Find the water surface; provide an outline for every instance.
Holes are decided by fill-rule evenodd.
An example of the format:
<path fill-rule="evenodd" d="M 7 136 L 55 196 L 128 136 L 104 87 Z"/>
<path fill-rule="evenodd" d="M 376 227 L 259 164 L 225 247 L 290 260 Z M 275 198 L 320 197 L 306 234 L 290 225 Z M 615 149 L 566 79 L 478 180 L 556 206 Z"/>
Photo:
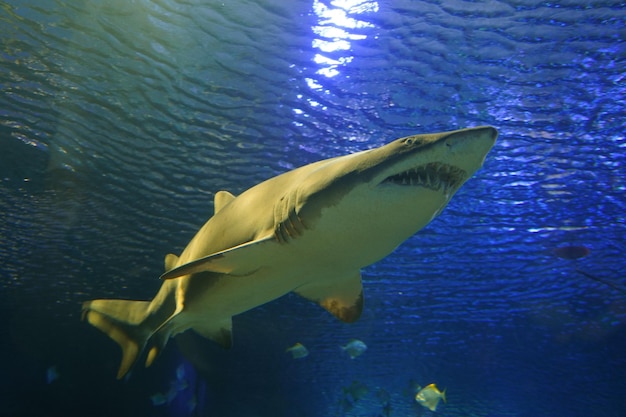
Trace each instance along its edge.
<path fill-rule="evenodd" d="M 0 6 L 0 315 L 2 322 L 0 381 L 0 416 L 313 416 L 401 416 L 433 414 L 413 403 L 415 384 L 447 387 L 448 402 L 434 414 L 449 416 L 624 416 L 626 412 L 626 295 L 614 287 L 626 288 L 625 234 L 626 4 L 613 1 L 355 1 L 225 2 L 186 0 L 80 2 L 12 0 Z M 234 318 L 235 348 L 227 352 L 209 343 L 197 345 L 200 370 L 196 373 L 173 342 L 151 369 L 137 369 L 127 382 L 114 381 L 120 353 L 114 343 L 80 320 L 80 304 L 87 299 L 113 297 L 148 299 L 157 291 L 165 253 L 179 253 L 213 211 L 213 193 L 224 188 L 236 194 L 267 178 L 309 162 L 374 147 L 402 136 L 488 124 L 499 128 L 500 138 L 481 171 L 458 192 L 443 214 L 389 257 L 363 271 L 366 305 L 361 321 L 347 326 L 298 296 L 289 296 Z M 587 246 L 590 255 L 576 260 L 555 257 L 554 248 L 566 245 Z M 151 396 L 166 392 L 177 378 L 189 384 L 168 403 L 154 406 Z M 352 360 L 338 348 L 354 337 L 369 345 L 365 354 Z M 299 341 L 308 347 L 310 356 L 295 362 L 284 350 Z M 355 380 L 368 388 L 358 401 L 345 401 L 347 390 Z"/>

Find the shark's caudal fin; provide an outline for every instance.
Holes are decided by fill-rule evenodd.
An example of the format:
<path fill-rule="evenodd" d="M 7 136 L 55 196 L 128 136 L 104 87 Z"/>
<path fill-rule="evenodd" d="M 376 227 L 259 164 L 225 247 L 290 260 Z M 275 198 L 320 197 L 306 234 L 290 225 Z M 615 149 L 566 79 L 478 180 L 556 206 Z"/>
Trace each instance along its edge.
<path fill-rule="evenodd" d="M 122 359 L 117 376 L 118 380 L 123 378 L 136 361 L 153 333 L 145 320 L 150 301 L 138 301 L 107 299 L 99 299 L 83 303 L 83 319 L 106 334 L 119 344 L 122 350 Z"/>

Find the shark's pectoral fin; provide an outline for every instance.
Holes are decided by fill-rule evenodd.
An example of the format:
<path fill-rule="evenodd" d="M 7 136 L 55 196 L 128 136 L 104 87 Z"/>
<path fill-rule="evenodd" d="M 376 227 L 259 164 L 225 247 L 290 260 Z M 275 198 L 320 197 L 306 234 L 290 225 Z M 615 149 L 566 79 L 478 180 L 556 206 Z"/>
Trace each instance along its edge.
<path fill-rule="evenodd" d="M 256 270 L 268 260 L 271 253 L 274 248 L 273 245 L 278 245 L 273 234 L 272 235 L 236 246 L 207 256 L 179 266 L 161 275 L 160 279 L 170 279 L 201 272 L 214 272 L 223 274 L 242 275 L 248 274 Z"/>
<path fill-rule="evenodd" d="M 296 289 L 295 292 L 304 297 L 317 303 L 336 317 L 345 322 L 354 322 L 360 317 L 363 307 L 363 293 L 360 272 L 357 271 L 356 274 L 348 279 L 342 277 L 338 280 L 326 280 L 321 283 L 317 282 L 305 285 Z"/>

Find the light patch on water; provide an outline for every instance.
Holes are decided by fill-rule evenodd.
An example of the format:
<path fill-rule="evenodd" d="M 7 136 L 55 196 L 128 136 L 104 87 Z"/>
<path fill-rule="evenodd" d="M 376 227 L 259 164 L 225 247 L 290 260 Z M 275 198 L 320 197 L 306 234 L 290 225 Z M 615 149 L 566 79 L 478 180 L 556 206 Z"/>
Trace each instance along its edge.
<path fill-rule="evenodd" d="M 312 59 L 319 67 L 316 73 L 325 77 L 331 78 L 341 73 L 339 68 L 352 62 L 354 57 L 349 54 L 352 47 L 352 42 L 365 40 L 368 36 L 362 33 L 364 28 L 373 28 L 373 24 L 363 19 L 363 14 L 378 12 L 379 8 L 377 1 L 361 0 L 335 0 L 327 4 L 319 0 L 314 0 L 313 5 L 313 11 L 317 17 L 317 24 L 311 28 L 316 37 L 312 41 L 312 46 L 320 51 Z M 309 86 L 315 89 L 315 84 Z"/>

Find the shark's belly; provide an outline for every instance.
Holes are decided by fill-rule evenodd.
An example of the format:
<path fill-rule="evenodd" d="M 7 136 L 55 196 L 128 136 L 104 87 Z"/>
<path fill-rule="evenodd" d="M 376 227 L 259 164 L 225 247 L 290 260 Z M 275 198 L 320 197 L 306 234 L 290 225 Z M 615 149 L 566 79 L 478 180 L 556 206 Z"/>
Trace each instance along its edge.
<path fill-rule="evenodd" d="M 380 199 L 367 198 L 357 194 L 343 199 L 340 204 L 322 210 L 322 214 L 314 223 L 310 229 L 305 231 L 302 236 L 294 240 L 299 256 L 314 256 L 322 263 L 339 265 L 346 269 L 359 269 L 377 262 L 388 255 L 407 239 L 423 228 L 437 216 L 449 201 L 449 197 L 440 192 L 422 191 L 419 199 L 411 189 L 401 193 L 402 197 L 383 194 Z"/>
<path fill-rule="evenodd" d="M 307 262 L 299 265 L 277 265 L 263 267 L 250 274 L 243 276 L 228 275 L 224 274 L 210 277 L 211 283 L 203 282 L 206 278 L 201 274 L 183 278 L 191 281 L 185 296 L 185 313 L 199 320 L 221 320 L 242 313 L 276 299 L 316 279 L 325 279 L 321 271 L 311 267 Z"/>

